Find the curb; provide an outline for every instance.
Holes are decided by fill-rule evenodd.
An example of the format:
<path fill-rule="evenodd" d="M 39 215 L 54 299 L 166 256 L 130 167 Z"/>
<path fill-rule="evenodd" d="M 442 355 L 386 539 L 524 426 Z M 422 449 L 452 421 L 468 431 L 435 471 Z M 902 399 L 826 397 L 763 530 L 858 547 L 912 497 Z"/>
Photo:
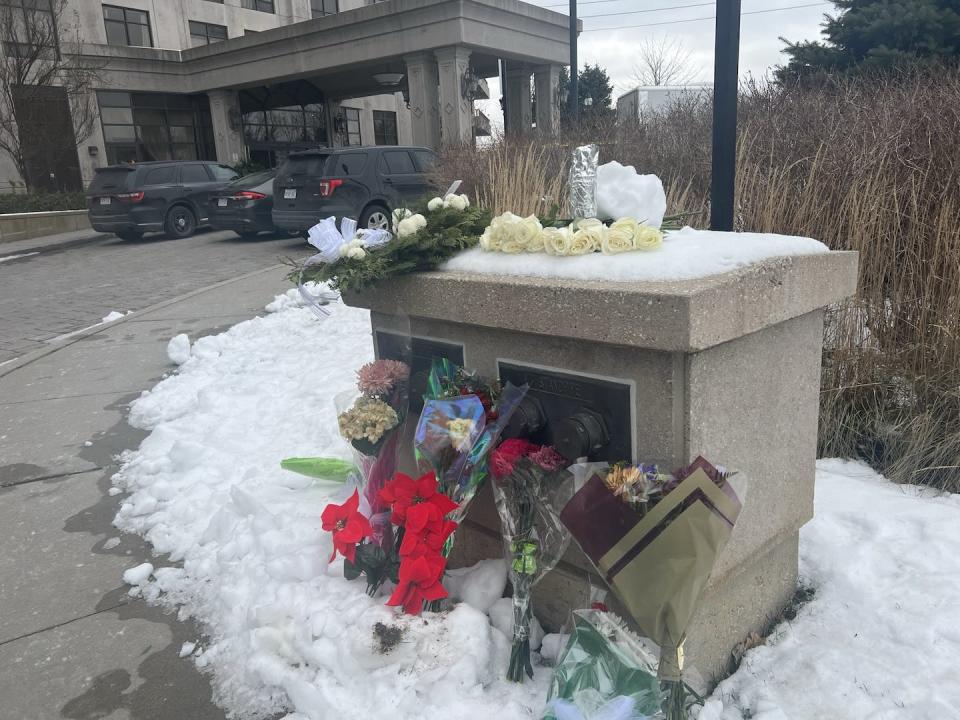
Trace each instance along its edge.
<path fill-rule="evenodd" d="M 129 321 L 136 320 L 146 314 L 228 285 L 237 282 L 286 267 L 282 262 L 274 265 L 254 271 L 207 286 L 129 313 L 123 317 L 112 322 L 99 324 L 85 331 L 80 331 L 61 341 L 18 357 L 6 364 L 0 366 L 0 379 L 21 368 L 33 362 L 72 345 L 84 339 L 101 333 Z"/>
<path fill-rule="evenodd" d="M 55 250 L 81 245 L 108 238 L 115 237 L 109 233 L 101 233 L 91 230 L 89 235 L 82 238 L 77 238 L 45 244 L 27 245 L 32 239 L 5 241 L 0 241 L 0 256 L 7 255 Z M 24 242 L 24 247 L 12 248 L 8 246 Z M 43 238 L 35 238 L 40 241 Z"/>

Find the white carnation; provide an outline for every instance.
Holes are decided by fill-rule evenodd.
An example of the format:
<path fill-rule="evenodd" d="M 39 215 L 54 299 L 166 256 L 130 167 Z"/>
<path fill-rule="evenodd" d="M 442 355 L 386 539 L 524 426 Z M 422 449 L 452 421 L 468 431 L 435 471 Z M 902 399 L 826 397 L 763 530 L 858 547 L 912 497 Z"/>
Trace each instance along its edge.
<path fill-rule="evenodd" d="M 366 255 L 366 251 L 361 247 L 350 247 L 346 254 L 347 258 L 354 259 L 363 259 Z"/>
<path fill-rule="evenodd" d="M 429 201 L 427 205 L 427 209 L 432 212 L 436 211 L 446 206 L 444 200 L 439 197 L 434 197 Z"/>

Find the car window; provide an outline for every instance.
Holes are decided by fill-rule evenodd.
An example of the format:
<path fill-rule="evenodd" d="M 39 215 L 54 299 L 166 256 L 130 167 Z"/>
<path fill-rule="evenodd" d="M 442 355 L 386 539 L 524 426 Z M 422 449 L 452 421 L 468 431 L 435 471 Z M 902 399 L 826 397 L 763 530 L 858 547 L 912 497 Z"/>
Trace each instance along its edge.
<path fill-rule="evenodd" d="M 304 155 L 290 155 L 278 173 L 278 177 L 283 181 L 289 180 L 295 177 L 304 176 L 318 177 L 324 174 L 324 166 L 329 156 L 325 154 L 321 155 L 312 153 Z"/>
<path fill-rule="evenodd" d="M 274 179 L 275 173 L 272 169 L 247 175 L 239 178 L 230 183 L 230 189 L 248 189 L 257 187 Z"/>
<path fill-rule="evenodd" d="M 437 161 L 437 156 L 433 153 L 427 150 L 412 150 L 413 154 L 416 159 L 417 163 L 421 172 L 426 172 L 432 169 Z"/>
<path fill-rule="evenodd" d="M 177 174 L 175 166 L 166 166 L 147 170 L 143 183 L 146 186 L 154 186 L 175 183 Z"/>
<path fill-rule="evenodd" d="M 386 151 L 383 154 L 387 171 L 391 174 L 408 174 L 416 172 L 412 159 L 407 151 Z"/>
<path fill-rule="evenodd" d="M 125 190 L 136 174 L 133 168 L 129 167 L 108 167 L 96 170 L 92 181 L 88 190 L 89 193 L 104 192 L 114 192 L 118 190 Z"/>
<path fill-rule="evenodd" d="M 210 182 L 210 179 L 205 168 L 201 165 L 186 165 L 181 168 L 181 182 L 185 184 Z"/>
<path fill-rule="evenodd" d="M 364 153 L 344 153 L 331 156 L 326 175 L 340 175 L 353 176 L 360 175 L 364 170 L 367 160 L 367 155 Z"/>
<path fill-rule="evenodd" d="M 237 178 L 238 174 L 234 169 L 224 165 L 208 165 L 208 167 L 212 172 L 215 180 L 220 181 L 229 181 Z"/>

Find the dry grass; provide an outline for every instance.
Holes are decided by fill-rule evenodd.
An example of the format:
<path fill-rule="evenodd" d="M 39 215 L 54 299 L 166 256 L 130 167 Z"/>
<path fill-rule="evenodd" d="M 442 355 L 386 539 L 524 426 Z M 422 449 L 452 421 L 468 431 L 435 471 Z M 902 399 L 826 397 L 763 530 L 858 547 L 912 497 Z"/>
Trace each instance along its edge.
<path fill-rule="evenodd" d="M 858 296 L 828 314 L 824 360 L 820 445 L 821 454 L 862 457 L 893 479 L 960 491 L 960 152 L 960 70 L 943 67 L 930 71 L 834 82 L 814 88 L 747 87 L 742 97 L 738 178 L 738 225 L 741 229 L 813 236 L 834 248 L 858 250 L 861 257 Z M 481 150 L 450 149 L 445 157 L 444 174 L 462 176 L 475 197 L 494 211 L 541 212 L 566 195 L 565 160 L 569 148 L 585 141 L 599 141 L 602 159 L 615 159 L 661 176 L 668 191 L 669 211 L 698 210 L 690 224 L 704 226 L 709 191 L 710 115 L 708 102 L 695 99 L 631 127 L 602 126 L 582 129 L 550 144 L 536 138 L 500 140 Z"/>

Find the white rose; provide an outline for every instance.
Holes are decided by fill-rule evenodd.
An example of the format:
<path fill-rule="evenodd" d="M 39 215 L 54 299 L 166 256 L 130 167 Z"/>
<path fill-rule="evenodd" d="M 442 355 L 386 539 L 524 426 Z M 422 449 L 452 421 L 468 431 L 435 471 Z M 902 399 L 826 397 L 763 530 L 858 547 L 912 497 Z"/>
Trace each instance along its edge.
<path fill-rule="evenodd" d="M 401 238 L 413 235 L 420 229 L 413 217 L 401 219 L 397 226 L 397 235 Z"/>
<path fill-rule="evenodd" d="M 648 225 L 640 225 L 634 239 L 634 248 L 638 250 L 654 250 L 659 248 L 663 243 L 663 234 L 660 230 Z"/>
<path fill-rule="evenodd" d="M 611 255 L 635 250 L 635 239 L 639 230 L 639 224 L 634 218 L 623 218 L 611 224 L 602 238 L 601 250 L 604 254 Z"/>
<path fill-rule="evenodd" d="M 444 206 L 461 212 L 467 209 L 469 205 L 469 201 L 466 195 L 455 195 L 451 194 L 446 196 L 443 202 Z"/>
<path fill-rule="evenodd" d="M 428 202 L 427 207 L 428 211 L 434 212 L 446 206 L 444 200 L 438 197 L 434 197 Z"/>
<path fill-rule="evenodd" d="M 544 248 L 545 252 L 552 255 L 563 256 L 570 254 L 570 250 L 573 240 L 573 231 L 568 227 L 548 227 L 543 230 L 542 236 L 544 243 Z"/>
<path fill-rule="evenodd" d="M 607 228 L 600 220 L 590 218 L 582 220 L 576 223 L 576 229 L 574 232 L 569 255 L 582 255 L 591 253 L 600 250 L 603 242 L 603 238 L 606 233 Z"/>
<path fill-rule="evenodd" d="M 481 250 L 489 252 L 499 251 L 502 243 L 502 239 L 498 234 L 494 234 L 491 227 L 487 227 L 482 234 L 479 243 Z"/>
<path fill-rule="evenodd" d="M 493 218 L 481 237 L 481 248 L 487 251 L 518 252 L 522 251 L 522 247 L 518 248 L 515 241 L 513 227 L 522 219 L 509 212 Z M 509 249 L 504 248 L 505 243 Z"/>
<path fill-rule="evenodd" d="M 528 252 L 537 252 L 543 250 L 544 244 L 542 233 L 543 229 L 541 224 L 535 215 L 531 215 L 519 221 L 517 233 L 524 250 Z"/>
<path fill-rule="evenodd" d="M 361 247 L 350 247 L 347 252 L 347 258 L 354 259 L 362 259 L 366 256 L 366 251 Z"/>

